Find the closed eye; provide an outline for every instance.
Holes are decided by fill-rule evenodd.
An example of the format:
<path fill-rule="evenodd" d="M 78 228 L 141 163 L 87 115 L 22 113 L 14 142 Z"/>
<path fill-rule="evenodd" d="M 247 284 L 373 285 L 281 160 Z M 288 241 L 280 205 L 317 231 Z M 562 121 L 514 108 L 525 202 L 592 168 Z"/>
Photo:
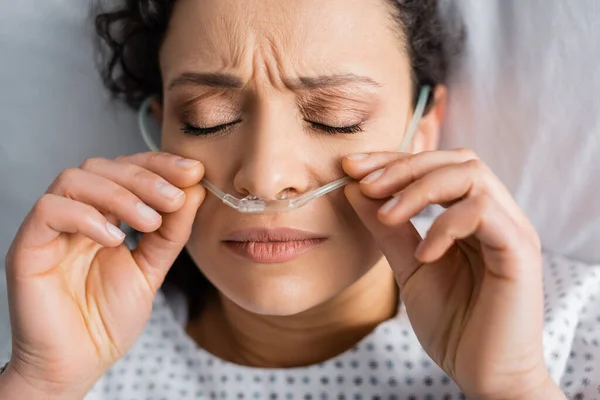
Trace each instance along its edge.
<path fill-rule="evenodd" d="M 348 126 L 337 127 L 331 126 L 324 124 L 311 121 L 305 121 L 310 124 L 312 128 L 329 134 L 351 134 L 363 131 L 361 123 Z"/>
<path fill-rule="evenodd" d="M 205 136 L 220 133 L 224 133 L 225 131 L 241 122 L 241 119 L 233 122 L 210 127 L 199 127 L 186 123 L 184 123 L 181 129 L 184 133 L 194 136 Z"/>
<path fill-rule="evenodd" d="M 181 129 L 184 133 L 194 136 L 206 136 L 219 133 L 224 133 L 225 131 L 241 122 L 241 119 L 233 122 L 210 127 L 199 127 L 188 123 L 184 123 Z M 361 123 L 347 126 L 336 127 L 312 121 L 305 121 L 310 124 L 311 128 L 330 134 L 351 134 L 363 131 Z"/>

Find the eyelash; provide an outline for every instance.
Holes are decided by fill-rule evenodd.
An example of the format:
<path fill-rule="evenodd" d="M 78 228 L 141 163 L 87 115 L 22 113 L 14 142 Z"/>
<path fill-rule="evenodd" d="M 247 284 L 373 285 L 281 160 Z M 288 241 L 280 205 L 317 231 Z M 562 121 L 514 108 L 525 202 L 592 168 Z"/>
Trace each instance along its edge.
<path fill-rule="evenodd" d="M 224 133 L 229 129 L 235 125 L 241 122 L 241 120 L 233 122 L 212 127 L 207 127 L 205 128 L 201 127 L 197 127 L 187 123 L 184 123 L 181 130 L 185 133 L 194 136 L 206 136 L 216 134 L 220 134 Z"/>
<path fill-rule="evenodd" d="M 362 124 L 360 123 L 353 125 L 341 127 L 334 127 L 327 125 L 310 121 L 305 121 L 310 124 L 312 128 L 319 130 L 332 135 L 339 134 L 352 134 L 357 133 L 363 131 Z"/>
<path fill-rule="evenodd" d="M 225 133 L 228 129 L 242 121 L 239 120 L 234 122 L 217 126 L 204 128 L 202 127 L 196 127 L 185 122 L 181 130 L 187 134 L 195 136 L 206 136 L 221 133 Z M 310 124 L 312 128 L 326 133 L 331 135 L 340 134 L 353 134 L 364 131 L 361 123 L 349 126 L 339 127 L 335 127 L 311 121 L 305 121 Z"/>

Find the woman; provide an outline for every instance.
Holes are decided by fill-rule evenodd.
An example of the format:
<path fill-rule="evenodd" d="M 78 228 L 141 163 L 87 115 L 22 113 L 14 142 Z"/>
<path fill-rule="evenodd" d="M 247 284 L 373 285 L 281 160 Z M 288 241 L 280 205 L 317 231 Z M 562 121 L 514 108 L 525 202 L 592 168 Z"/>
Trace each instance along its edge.
<path fill-rule="evenodd" d="M 0 379 L 1 398 L 56 399 L 237 398 L 242 399 L 385 398 L 554 399 L 565 398 L 548 373 L 542 346 L 542 261 L 537 234 L 498 179 L 468 150 L 436 151 L 446 98 L 444 86 L 446 64 L 435 1 L 342 0 L 293 2 L 216 0 L 144 1 L 122 0 L 115 11 L 98 16 L 98 29 L 109 52 L 105 77 L 111 91 L 137 108 L 146 97 L 157 96 L 152 108 L 162 123 L 162 153 L 137 154 L 112 160 L 92 159 L 59 175 L 26 218 L 8 254 L 7 264 L 13 343 L 12 357 Z M 266 199 L 294 198 L 347 174 L 356 182 L 289 213 L 241 214 L 225 205 L 198 184 L 204 176 L 228 194 Z M 431 86 L 434 93 L 407 152 L 398 154 L 420 87 Z M 446 206 L 423 241 L 410 220 L 432 203 Z M 125 234 L 117 227 L 121 221 L 144 234 L 133 251 L 123 244 Z M 159 291 L 171 266 L 169 290 Z M 199 270 L 211 285 L 200 285 Z"/>

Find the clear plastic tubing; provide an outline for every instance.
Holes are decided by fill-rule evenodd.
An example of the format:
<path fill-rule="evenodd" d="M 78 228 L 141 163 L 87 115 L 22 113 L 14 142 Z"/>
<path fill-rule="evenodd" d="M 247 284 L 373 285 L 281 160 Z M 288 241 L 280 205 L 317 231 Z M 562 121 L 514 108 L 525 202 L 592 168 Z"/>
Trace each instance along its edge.
<path fill-rule="evenodd" d="M 292 211 L 304 206 L 312 201 L 329 193 L 343 187 L 354 180 L 350 177 L 346 176 L 294 198 L 281 200 L 266 200 L 250 196 L 240 199 L 224 192 L 217 187 L 208 180 L 204 178 L 200 183 L 211 193 L 222 201 L 226 205 L 242 213 L 282 213 Z M 404 151 L 412 139 L 425 110 L 431 90 L 430 86 L 423 86 L 420 92 L 418 101 L 411 121 L 399 150 L 400 152 Z M 146 117 L 149 106 L 152 100 L 150 97 L 140 108 L 140 112 L 138 116 L 138 120 L 142 136 L 148 147 L 154 151 L 160 151 L 152 141 L 148 132 L 146 121 Z"/>

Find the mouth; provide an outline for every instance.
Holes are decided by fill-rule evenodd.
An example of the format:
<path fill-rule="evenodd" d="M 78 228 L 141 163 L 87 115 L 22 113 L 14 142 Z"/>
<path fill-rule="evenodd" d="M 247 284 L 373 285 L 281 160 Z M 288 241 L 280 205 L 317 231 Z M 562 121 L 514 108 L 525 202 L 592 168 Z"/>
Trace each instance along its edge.
<path fill-rule="evenodd" d="M 223 241 L 226 248 L 239 256 L 256 263 L 266 264 L 283 263 L 291 261 L 311 251 L 328 239 L 319 234 L 287 228 L 267 229 L 260 229 L 249 229 L 235 232 L 227 236 Z"/>

